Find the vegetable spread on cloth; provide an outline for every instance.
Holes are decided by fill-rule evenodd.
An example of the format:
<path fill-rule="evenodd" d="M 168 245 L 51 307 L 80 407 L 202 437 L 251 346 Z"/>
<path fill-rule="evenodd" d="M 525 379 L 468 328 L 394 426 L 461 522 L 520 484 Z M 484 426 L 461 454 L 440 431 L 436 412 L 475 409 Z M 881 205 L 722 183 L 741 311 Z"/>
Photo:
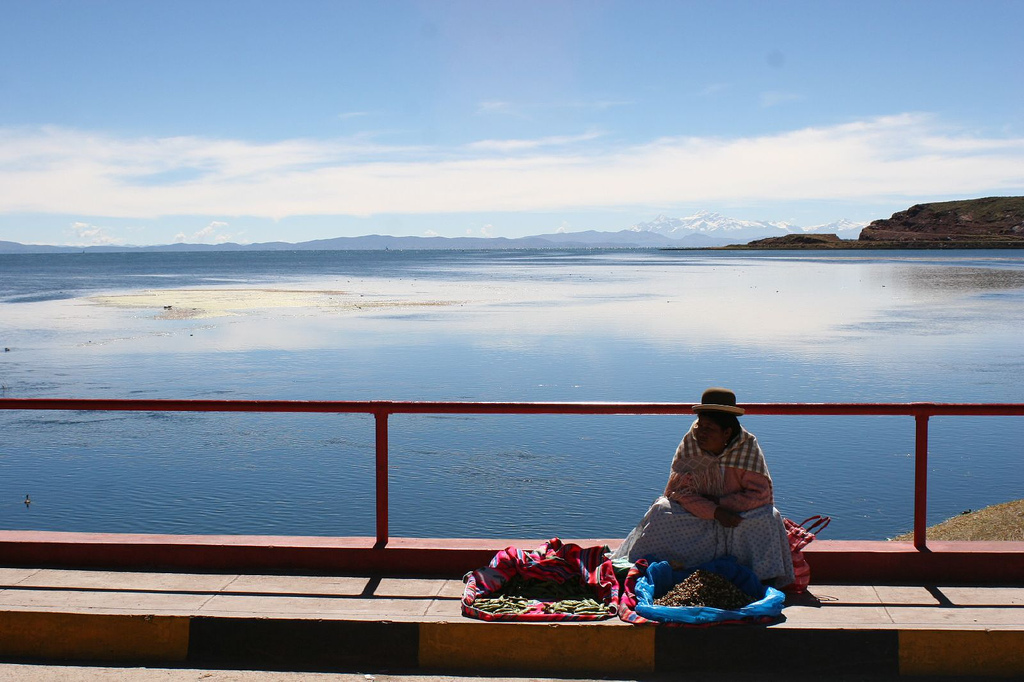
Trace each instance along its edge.
<path fill-rule="evenodd" d="M 574 544 L 563 544 L 558 538 L 554 538 L 535 550 L 527 551 L 512 547 L 498 552 L 487 567 L 470 572 L 465 577 L 466 585 L 462 601 L 462 611 L 465 616 L 486 620 L 552 621 L 557 620 L 599 620 L 617 614 L 619 588 L 612 565 L 607 556 L 608 548 L 603 546 L 584 548 Z"/>

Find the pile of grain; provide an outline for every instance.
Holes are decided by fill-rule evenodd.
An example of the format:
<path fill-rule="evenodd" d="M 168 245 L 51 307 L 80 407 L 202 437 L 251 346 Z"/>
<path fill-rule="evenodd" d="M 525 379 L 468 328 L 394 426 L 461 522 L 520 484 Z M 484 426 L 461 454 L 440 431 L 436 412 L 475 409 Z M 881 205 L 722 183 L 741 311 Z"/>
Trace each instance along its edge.
<path fill-rule="evenodd" d="M 690 606 L 709 607 L 730 610 L 737 610 L 756 600 L 746 594 L 730 581 L 721 575 L 703 570 L 696 570 L 684 580 L 676 585 L 662 597 L 655 599 L 654 604 L 661 606 Z"/>

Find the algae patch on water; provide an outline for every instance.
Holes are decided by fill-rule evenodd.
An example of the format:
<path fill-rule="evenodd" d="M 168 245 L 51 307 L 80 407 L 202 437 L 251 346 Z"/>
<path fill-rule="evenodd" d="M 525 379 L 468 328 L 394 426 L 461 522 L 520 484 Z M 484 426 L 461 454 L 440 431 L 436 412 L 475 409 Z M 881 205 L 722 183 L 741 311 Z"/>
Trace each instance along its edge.
<path fill-rule="evenodd" d="M 89 297 L 91 302 L 103 306 L 152 310 L 156 319 L 183 320 L 242 315 L 255 310 L 290 308 L 313 308 L 328 312 L 341 312 L 412 306 L 451 305 L 448 301 L 435 301 L 369 298 L 357 293 L 335 290 L 274 289 L 267 288 L 212 288 L 208 289 L 162 289 L 146 290 L 130 293 Z"/>

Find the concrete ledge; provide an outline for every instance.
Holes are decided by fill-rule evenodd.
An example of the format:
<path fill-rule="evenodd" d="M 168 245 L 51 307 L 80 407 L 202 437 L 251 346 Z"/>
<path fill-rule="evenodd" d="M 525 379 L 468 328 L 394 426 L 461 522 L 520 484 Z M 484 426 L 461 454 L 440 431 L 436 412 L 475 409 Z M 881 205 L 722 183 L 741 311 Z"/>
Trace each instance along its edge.
<path fill-rule="evenodd" d="M 0 531 L 0 564 L 11 566 L 53 566 L 119 570 L 207 570 L 252 572 L 256 570 L 291 572 L 309 571 L 462 576 L 467 571 L 486 565 L 498 550 L 511 546 L 534 548 L 544 540 L 392 538 L 384 549 L 375 547 L 373 538 L 357 537 L 206 535 L 109 534 L 42 531 Z M 584 546 L 617 544 L 622 540 L 563 539 Z"/>
<path fill-rule="evenodd" d="M 797 674 L 813 674 L 827 680 L 830 675 L 851 674 L 894 675 L 898 673 L 899 651 L 899 632 L 895 630 L 827 629 L 774 629 L 770 627 L 743 626 L 721 627 L 707 629 L 657 628 L 657 654 L 656 661 L 658 672 L 678 670 L 714 673 L 726 666 L 730 672 L 758 674 L 767 670 Z"/>
<path fill-rule="evenodd" d="M 823 541 L 814 541 L 804 552 L 812 571 L 812 580 L 822 582 L 862 582 L 870 584 L 927 583 L 965 583 L 975 585 L 1018 584 L 1024 579 L 1024 542 L 930 542 L 926 551 L 918 551 L 911 542 L 869 541 Z"/>
<path fill-rule="evenodd" d="M 11 566 L 50 566 L 134 570 L 237 571 L 363 573 L 456 576 L 487 564 L 497 550 L 510 546 L 533 549 L 544 540 L 393 538 L 385 548 L 375 548 L 371 537 L 345 538 L 292 536 L 102 534 L 35 531 L 0 531 L 0 564 Z M 815 582 L 917 583 L 958 582 L 980 585 L 1019 583 L 1024 575 L 1024 542 L 933 542 L 923 553 L 908 542 L 818 540 L 804 550 Z M 584 546 L 605 545 L 616 547 L 621 539 L 564 539 Z"/>
<path fill-rule="evenodd" d="M 453 671 L 497 671 L 602 675 L 615 674 L 638 675 L 656 672 L 655 628 L 609 627 L 598 624 L 568 623 L 526 624 L 510 623 L 449 622 L 420 624 L 419 664 L 424 670 Z"/>
<path fill-rule="evenodd" d="M 999 630 L 977 631 L 925 630 L 911 630 L 899 632 L 899 671 L 901 675 L 945 675 L 1019 677 L 1024 676 L 1024 631 L 1005 631 Z"/>
<path fill-rule="evenodd" d="M 157 661 L 172 663 L 185 661 L 188 657 L 190 625 L 190 617 L 115 615 L 79 613 L 0 611 L 0 656 L 12 658 L 31 658 L 53 660 L 92 660 L 116 662 L 134 662 Z"/>
<path fill-rule="evenodd" d="M 420 624 L 379 621 L 348 621 L 245 618 L 192 617 L 188 653 L 188 663 L 201 666 L 288 670 L 340 670 L 366 668 L 417 669 L 419 665 Z"/>
<path fill-rule="evenodd" d="M 168 617 L 76 614 L 49 612 L 0 613 L 0 657 L 35 660 L 156 665 L 178 664 L 212 668 L 283 670 L 386 671 L 394 672 L 557 675 L 634 675 L 679 673 L 754 674 L 768 671 L 810 675 L 952 675 L 1010 677 L 1024 675 L 1024 630 L 972 631 L 953 630 L 791 629 L 760 626 L 724 626 L 705 628 L 676 628 L 605 623 L 484 623 L 480 621 L 403 623 L 383 621 L 306 620 L 246 617 Z"/>

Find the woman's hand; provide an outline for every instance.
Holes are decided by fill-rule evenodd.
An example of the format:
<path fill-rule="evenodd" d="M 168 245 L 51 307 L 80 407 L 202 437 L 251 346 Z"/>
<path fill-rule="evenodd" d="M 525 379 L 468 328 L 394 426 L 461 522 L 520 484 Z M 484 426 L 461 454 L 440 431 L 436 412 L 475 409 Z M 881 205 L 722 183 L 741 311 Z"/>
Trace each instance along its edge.
<path fill-rule="evenodd" d="M 743 519 L 739 514 L 720 506 L 715 508 L 714 516 L 715 520 L 723 526 L 727 528 L 732 528 L 738 526 Z"/>

